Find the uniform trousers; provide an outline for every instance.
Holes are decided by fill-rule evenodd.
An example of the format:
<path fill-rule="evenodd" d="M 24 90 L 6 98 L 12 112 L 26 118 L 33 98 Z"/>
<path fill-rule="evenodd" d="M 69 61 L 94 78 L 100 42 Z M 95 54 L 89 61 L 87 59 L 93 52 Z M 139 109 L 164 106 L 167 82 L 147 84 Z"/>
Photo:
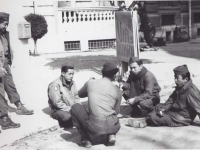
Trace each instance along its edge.
<path fill-rule="evenodd" d="M 108 135 L 115 134 L 119 131 L 120 127 L 119 120 L 117 117 L 117 115 L 112 115 L 105 117 L 97 117 L 93 115 L 88 113 L 85 108 L 85 107 L 78 103 L 77 103 L 73 105 L 71 111 L 73 123 L 79 131 L 82 140 L 87 140 L 91 141 L 93 145 L 96 144 L 106 144 L 106 143 L 108 139 Z"/>
<path fill-rule="evenodd" d="M 173 120 L 172 119 L 167 113 L 167 112 L 163 114 L 165 115 L 161 116 L 158 114 L 159 108 L 164 104 L 159 104 L 152 110 L 153 111 L 149 113 L 147 117 L 148 118 L 147 121 L 148 125 L 153 126 L 165 126 L 174 127 L 185 126 L 184 124 L 177 122 L 176 122 Z"/>
<path fill-rule="evenodd" d="M 5 97 L 0 94 L 0 117 L 1 117 L 8 114 L 8 109 L 6 101 L 6 99 L 4 98 Z"/>
<path fill-rule="evenodd" d="M 3 79 L 4 78 L 0 77 L 0 117 L 1 117 L 7 114 L 8 112 L 7 102 L 5 98 L 5 94 L 4 87 Z"/>
<path fill-rule="evenodd" d="M 65 111 L 52 109 L 51 115 L 53 119 L 54 119 L 58 120 L 59 125 L 62 127 L 72 127 L 73 126 L 71 117 L 71 113 L 69 112 L 67 112 Z"/>
<path fill-rule="evenodd" d="M 151 99 L 148 99 L 138 102 L 133 105 L 127 105 L 123 106 L 123 104 L 120 109 L 120 114 L 125 115 L 131 115 L 131 117 L 146 117 L 148 113 L 152 111 L 153 107 L 159 103 L 160 102 L 160 98 L 159 97 L 155 97 Z"/>
<path fill-rule="evenodd" d="M 4 84 L 4 88 L 7 94 L 10 101 L 10 103 L 14 103 L 18 101 L 20 101 L 20 97 L 17 91 L 16 87 L 14 83 L 13 78 L 9 64 L 7 63 L 8 61 L 9 60 L 5 57 L 4 69 L 5 68 L 7 72 L 3 78 Z"/>
<path fill-rule="evenodd" d="M 153 41 L 151 37 L 148 25 L 147 25 L 145 29 L 143 30 L 144 38 L 148 46 L 152 47 L 153 45 Z"/>

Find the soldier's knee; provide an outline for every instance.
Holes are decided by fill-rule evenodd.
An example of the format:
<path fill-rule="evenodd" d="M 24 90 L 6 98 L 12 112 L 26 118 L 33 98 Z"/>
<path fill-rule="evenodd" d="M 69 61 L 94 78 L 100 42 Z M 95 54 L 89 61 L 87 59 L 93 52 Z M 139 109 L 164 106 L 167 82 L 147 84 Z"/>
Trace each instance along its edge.
<path fill-rule="evenodd" d="M 62 121 L 67 121 L 71 118 L 71 114 L 70 113 L 66 115 L 62 118 Z"/>
<path fill-rule="evenodd" d="M 145 101 L 141 101 L 139 104 L 139 105 L 142 109 L 149 110 L 151 108 L 149 104 Z"/>
<path fill-rule="evenodd" d="M 156 117 L 157 119 L 156 114 L 155 112 L 151 112 L 153 113 L 149 113 L 147 117 L 148 119 L 148 125 L 155 125 L 155 123 L 153 123 L 157 120 Z"/>
<path fill-rule="evenodd" d="M 71 108 L 71 112 L 74 113 L 72 112 L 77 112 L 80 108 L 82 105 L 78 103 L 74 104 Z"/>
<path fill-rule="evenodd" d="M 149 120 L 152 120 L 153 119 L 155 114 L 153 113 L 149 113 L 148 116 Z"/>

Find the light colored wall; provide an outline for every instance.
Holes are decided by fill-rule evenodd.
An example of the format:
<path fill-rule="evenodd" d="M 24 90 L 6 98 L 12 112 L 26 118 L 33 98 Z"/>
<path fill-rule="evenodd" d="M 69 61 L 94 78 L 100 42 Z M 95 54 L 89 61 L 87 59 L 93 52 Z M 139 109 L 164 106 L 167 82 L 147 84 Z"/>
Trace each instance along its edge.
<path fill-rule="evenodd" d="M 66 41 L 80 41 L 81 45 L 81 51 L 89 50 L 88 49 L 88 41 L 91 40 L 116 39 L 115 29 L 115 25 L 114 12 L 111 10 L 86 10 L 85 12 L 82 10 L 77 10 L 72 12 L 79 14 L 78 21 L 76 21 L 77 18 L 73 16 L 74 17 L 65 17 L 67 16 L 62 17 L 62 13 L 64 13 L 68 11 L 66 10 L 61 10 L 57 12 L 59 13 L 58 18 L 63 18 L 65 22 L 61 22 L 62 19 L 59 19 L 59 23 L 58 21 L 59 27 L 59 37 L 62 38 L 63 44 L 65 40 Z M 100 20 L 98 20 L 98 16 L 100 16 Z M 67 12 L 71 13 L 71 10 Z M 82 17 L 83 21 L 80 21 Z M 67 22 L 68 18 L 70 20 Z M 105 19 L 107 16 L 107 20 Z M 87 21 L 84 19 L 88 19 Z M 93 19 L 96 18 L 96 20 Z M 93 16 L 95 15 L 96 17 Z M 104 19 L 101 18 L 103 17 Z"/>
<path fill-rule="evenodd" d="M 74 23 L 62 23 L 62 18 L 61 11 L 58 11 L 57 4 L 58 6 L 58 2 L 54 0 L 34 0 L 35 4 L 35 14 L 39 14 L 44 16 L 47 22 L 48 26 L 48 33 L 43 37 L 37 41 L 37 47 L 39 53 L 51 53 L 64 52 L 64 41 L 80 40 L 82 44 L 81 50 L 88 50 L 88 40 L 112 39 L 116 38 L 115 33 L 115 19 L 110 20 L 90 21 L 86 22 L 86 21 Z M 21 52 L 26 52 L 27 54 L 30 49 L 33 53 L 34 47 L 33 39 L 29 39 L 29 44 L 25 46 L 21 42 L 18 38 L 18 34 L 17 25 L 19 22 L 24 21 L 24 16 L 30 13 L 34 13 L 33 8 L 31 7 L 22 7 L 25 6 L 33 6 L 33 0 L 0 0 L 0 7 L 1 11 L 9 12 L 10 16 L 10 22 L 8 30 L 10 31 L 11 39 L 11 44 L 15 53 L 20 56 L 22 55 Z M 106 13 L 102 10 L 102 14 Z M 90 11 L 85 13 L 91 13 Z"/>
<path fill-rule="evenodd" d="M 19 65 L 22 63 L 26 63 L 28 59 L 28 54 L 29 48 L 28 41 L 23 41 L 18 39 L 18 29 L 17 27 L 19 22 L 24 21 L 25 21 L 23 17 L 24 15 L 24 11 L 23 13 L 21 4 L 23 3 L 27 3 L 29 1 L 25 0 L 20 0 L 20 4 L 18 0 L 15 1 L 11 0 L 0 0 L 0 10 L 1 12 L 5 12 L 10 14 L 8 30 L 10 32 L 10 36 L 11 46 L 13 50 L 14 54 L 14 65 Z"/>

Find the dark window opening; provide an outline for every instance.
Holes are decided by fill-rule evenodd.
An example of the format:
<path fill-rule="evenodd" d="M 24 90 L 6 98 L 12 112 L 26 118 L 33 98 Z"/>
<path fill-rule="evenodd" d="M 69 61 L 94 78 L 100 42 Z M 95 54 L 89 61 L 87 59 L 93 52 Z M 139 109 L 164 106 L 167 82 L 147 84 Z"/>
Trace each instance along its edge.
<path fill-rule="evenodd" d="M 200 16 L 199 18 L 200 14 L 200 13 L 194 13 L 194 23 L 200 23 Z"/>
<path fill-rule="evenodd" d="M 65 41 L 64 43 L 65 47 L 65 51 L 76 50 L 80 50 L 80 41 Z"/>
<path fill-rule="evenodd" d="M 111 48 L 115 46 L 115 41 L 117 40 L 113 39 L 107 39 L 103 40 L 89 40 L 88 45 L 89 43 L 89 49 L 98 49 L 107 48 Z"/>
<path fill-rule="evenodd" d="M 171 41 L 171 32 L 169 31 L 167 32 L 166 33 L 166 41 Z"/>
<path fill-rule="evenodd" d="M 175 15 L 174 14 L 172 15 L 162 15 L 162 20 L 161 24 L 164 25 L 174 25 L 175 23 Z"/>
<path fill-rule="evenodd" d="M 198 28 L 197 31 L 197 35 L 200 36 L 200 28 Z"/>

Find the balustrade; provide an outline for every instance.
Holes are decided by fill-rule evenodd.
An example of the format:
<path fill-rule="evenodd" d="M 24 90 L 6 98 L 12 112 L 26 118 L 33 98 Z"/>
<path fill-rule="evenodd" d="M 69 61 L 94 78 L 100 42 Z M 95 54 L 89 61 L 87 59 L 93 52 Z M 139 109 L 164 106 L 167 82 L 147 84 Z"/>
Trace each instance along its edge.
<path fill-rule="evenodd" d="M 102 8 L 104 9 L 98 8 L 67 8 L 65 9 L 59 9 L 58 12 L 58 29 L 61 36 L 60 36 L 65 44 L 66 46 L 66 42 L 80 42 L 81 50 L 87 50 L 93 48 L 97 46 L 98 48 L 98 42 L 103 43 L 103 48 L 110 45 L 113 45 L 114 39 L 116 38 L 115 31 L 115 12 L 116 8 Z M 108 41 L 106 40 L 111 41 L 109 45 L 109 43 L 104 46 L 104 44 Z M 90 45 L 92 44 L 93 46 Z"/>
<path fill-rule="evenodd" d="M 105 21 L 114 20 L 115 18 L 114 10 L 73 10 L 75 11 L 71 10 L 65 10 L 58 12 L 61 13 L 62 19 L 61 18 L 63 24 L 68 23 L 84 22 L 88 22 Z"/>

